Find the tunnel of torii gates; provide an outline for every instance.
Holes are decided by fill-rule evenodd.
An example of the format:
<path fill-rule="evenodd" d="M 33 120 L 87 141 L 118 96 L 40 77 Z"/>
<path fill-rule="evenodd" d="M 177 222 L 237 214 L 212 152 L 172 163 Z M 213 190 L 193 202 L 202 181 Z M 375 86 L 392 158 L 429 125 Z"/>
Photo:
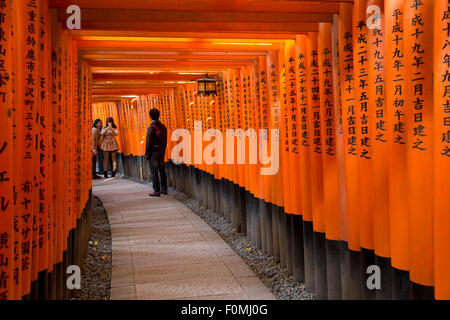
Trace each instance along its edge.
<path fill-rule="evenodd" d="M 81 265 L 89 237 L 92 190 L 92 119 L 113 116 L 118 126 L 120 149 L 119 169 L 128 177 L 148 179 L 148 168 L 143 156 L 150 108 L 159 108 L 170 135 L 180 127 L 191 133 L 191 145 L 200 143 L 201 151 L 219 155 L 216 138 L 194 140 L 196 130 L 218 129 L 223 133 L 225 158 L 225 129 L 254 129 L 259 141 L 255 150 L 249 141 L 234 147 L 247 150 L 246 164 L 213 163 L 197 158 L 199 152 L 180 150 L 188 163 L 175 164 L 170 154 L 179 141 L 170 141 L 166 157 L 170 185 L 196 198 L 228 220 L 267 254 L 271 255 L 320 299 L 423 298 L 450 299 L 450 17 L 448 0 L 260 1 L 228 1 L 54 0 L 0 0 L 0 116 L 0 299 L 63 299 L 71 296 L 65 285 L 67 266 Z M 273 175 L 261 175 L 261 169 L 271 164 L 247 161 L 269 141 L 269 154 L 279 149 L 279 170 Z M 194 79 L 206 73 L 219 80 L 217 96 L 198 96 Z M 66 7 L 75 4 L 81 8 L 81 30 L 68 30 Z M 370 291 L 366 285 L 372 264 L 381 269 L 381 289 Z M 380 7 L 380 19 L 366 12 L 368 5 Z"/>

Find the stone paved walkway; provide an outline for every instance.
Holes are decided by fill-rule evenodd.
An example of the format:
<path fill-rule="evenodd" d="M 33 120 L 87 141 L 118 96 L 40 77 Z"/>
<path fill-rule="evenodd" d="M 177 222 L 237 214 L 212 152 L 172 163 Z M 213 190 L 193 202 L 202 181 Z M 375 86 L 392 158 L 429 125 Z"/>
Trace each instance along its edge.
<path fill-rule="evenodd" d="M 163 196 L 159 198 L 151 198 L 147 195 L 151 190 L 146 185 L 119 178 L 94 181 L 93 193 L 102 200 L 110 221 L 112 236 L 112 272 L 111 299 L 137 299 L 141 300 L 166 299 L 218 300 L 223 299 L 276 299 L 273 295 L 254 274 L 245 263 L 220 237 L 210 226 L 189 209 L 171 196 Z"/>

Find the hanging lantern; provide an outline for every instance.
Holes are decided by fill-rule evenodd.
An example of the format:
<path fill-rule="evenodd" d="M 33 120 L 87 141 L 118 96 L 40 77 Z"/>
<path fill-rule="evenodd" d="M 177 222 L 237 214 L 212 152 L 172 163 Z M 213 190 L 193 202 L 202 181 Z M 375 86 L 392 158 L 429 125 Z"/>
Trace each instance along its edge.
<path fill-rule="evenodd" d="M 195 79 L 194 81 L 198 82 L 197 83 L 197 94 L 200 95 L 207 96 L 211 95 L 215 95 L 217 94 L 216 85 L 216 79 L 208 77 L 207 73 L 204 78 Z"/>

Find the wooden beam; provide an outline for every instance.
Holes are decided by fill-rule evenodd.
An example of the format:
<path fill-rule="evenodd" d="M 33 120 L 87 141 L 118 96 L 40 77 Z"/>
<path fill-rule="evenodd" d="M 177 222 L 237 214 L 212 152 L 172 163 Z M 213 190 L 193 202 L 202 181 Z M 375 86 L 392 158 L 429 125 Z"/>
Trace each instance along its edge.
<path fill-rule="evenodd" d="M 246 66 L 250 63 L 244 63 L 232 61 L 228 61 L 224 62 L 220 61 L 200 62 L 178 61 L 172 61 L 168 60 L 164 61 L 144 61 L 137 63 L 130 62 L 124 61 L 89 61 L 88 59 L 88 64 L 93 67 L 112 67 L 135 68 L 165 68 L 170 70 L 172 69 L 190 67 L 190 68 L 209 67 L 209 68 L 219 66 L 230 68 L 237 68 Z"/>
<path fill-rule="evenodd" d="M 106 58 L 112 58 L 116 59 L 121 58 L 125 59 L 129 58 L 136 59 L 140 58 L 147 59 L 152 58 L 159 59 L 166 58 L 189 57 L 205 59 L 211 58 L 214 59 L 230 59 L 234 57 L 238 59 L 254 59 L 260 56 L 266 56 L 268 51 L 246 51 L 242 52 L 238 51 L 229 52 L 225 51 L 211 51 L 207 52 L 199 51 L 194 52 L 192 51 L 165 51 L 157 50 L 159 51 L 141 50 L 110 50 L 92 49 L 90 50 L 78 50 L 79 57 L 84 57 L 89 59 Z"/>
<path fill-rule="evenodd" d="M 190 62 L 201 61 L 205 62 L 208 61 L 232 61 L 249 62 L 254 60 L 258 58 L 258 56 L 249 56 L 227 55 L 188 55 L 184 56 L 180 55 L 174 56 L 159 56 L 137 55 L 106 55 L 88 54 L 83 56 L 83 59 L 91 61 L 132 61 L 136 62 L 137 61 L 141 62 L 148 61 L 164 61 L 167 59 L 178 61 L 192 61 Z"/>
<path fill-rule="evenodd" d="M 127 84 L 112 86 L 96 86 L 91 89 L 96 90 L 126 90 L 130 89 L 144 91 L 148 90 L 150 88 L 161 88 L 174 87 L 187 84 L 187 83 L 170 82 L 164 83 L 166 82 L 161 82 L 157 83 L 152 83 L 145 86 L 137 86 L 131 83 Z"/>
<path fill-rule="evenodd" d="M 147 74 L 151 72 L 169 72 L 173 71 L 186 72 L 206 72 L 211 73 L 220 72 L 224 72 L 232 68 L 225 66 L 213 66 L 215 67 L 207 66 L 201 66 L 185 67 L 187 66 L 176 68 L 172 67 L 162 66 L 157 68 L 153 68 L 138 66 L 133 67 L 129 66 L 95 66 L 90 68 L 93 74 L 131 74 L 142 73 Z"/>
<path fill-rule="evenodd" d="M 99 74 L 93 73 L 93 82 L 95 83 L 98 81 L 131 81 L 135 80 L 154 81 L 189 81 L 196 78 L 200 77 L 202 75 L 189 75 L 174 73 L 149 74 Z M 213 77 L 218 76 L 218 75 L 210 72 L 210 76 Z"/>
<path fill-rule="evenodd" d="M 107 96 L 93 96 L 93 98 L 92 98 L 94 103 L 103 102 L 119 102 L 123 99 L 122 96 L 117 96 L 111 95 L 112 96 L 105 95 Z"/>
<path fill-rule="evenodd" d="M 105 96 L 118 95 L 122 96 L 129 95 L 144 95 L 158 92 L 158 90 L 156 89 L 160 89 L 160 91 L 168 89 L 172 88 L 176 88 L 178 86 L 173 86 L 171 87 L 161 88 L 149 88 L 145 90 L 139 89 L 130 88 L 126 89 L 109 89 L 93 90 L 93 94 L 94 96 L 98 96 L 102 95 Z"/>
<path fill-rule="evenodd" d="M 300 12 L 323 13 L 339 13 L 339 2 L 353 2 L 353 0 L 330 0 L 326 1 L 298 0 L 262 0 L 258 1 L 252 0 L 208 0 L 198 1 L 186 0 L 168 1 L 118 0 L 50 0 L 50 6 L 55 7 L 66 8 L 71 5 L 77 5 L 83 8 L 103 8 L 126 9 L 162 10 L 179 11 L 230 11 L 234 12 L 238 11 L 251 12 Z"/>
<path fill-rule="evenodd" d="M 165 47 L 169 45 L 182 48 L 183 47 L 192 47 L 193 45 L 206 47 L 210 45 L 225 44 L 229 46 L 233 46 L 237 45 L 246 47 L 275 46 L 286 43 L 286 39 L 267 39 L 263 40 L 259 39 L 242 39 L 237 32 L 233 38 L 214 38 L 198 37 L 196 38 L 182 37 L 140 36 L 133 36 L 134 32 L 121 32 L 119 30 L 117 35 L 82 35 L 74 36 L 72 39 L 78 42 L 89 41 L 101 41 L 105 43 L 111 43 L 116 42 L 120 43 L 124 42 L 129 43 L 150 44 L 153 46 L 159 45 Z"/>
<path fill-rule="evenodd" d="M 152 10 L 114 9 L 89 9 L 87 8 L 82 10 L 81 20 L 85 23 L 99 21 L 104 22 L 109 21 L 118 23 L 139 22 L 178 23 L 206 22 L 211 23 L 237 23 L 241 24 L 256 23 L 261 24 L 280 23 L 285 25 L 291 23 L 301 22 L 306 23 L 332 22 L 332 14 L 328 13 L 309 13 L 285 12 L 281 13 L 275 12 L 243 12 L 203 11 L 175 11 Z M 68 17 L 65 8 L 59 8 L 59 21 L 66 21 Z"/>
<path fill-rule="evenodd" d="M 311 22 L 270 23 L 241 23 L 229 22 L 225 23 L 219 22 L 151 22 L 129 21 L 125 22 L 107 21 L 82 21 L 81 29 L 102 29 L 117 30 L 140 31 L 144 30 L 176 32 L 188 30 L 192 32 L 241 32 L 246 33 L 251 32 L 274 33 L 291 34 L 295 33 L 318 32 L 318 24 Z"/>
<path fill-rule="evenodd" d="M 295 35 L 278 33 L 231 33 L 220 30 L 214 33 L 210 32 L 202 32 L 202 33 L 186 31 L 174 32 L 167 32 L 163 31 L 159 32 L 147 31 L 129 31 L 117 30 L 113 31 L 109 30 L 70 30 L 70 34 L 74 40 L 79 40 L 81 36 L 83 38 L 90 36 L 98 37 L 101 36 L 143 37 L 158 37 L 165 38 L 163 37 L 174 38 L 198 38 L 221 39 L 226 38 L 231 39 L 235 38 L 246 39 L 259 39 L 282 40 L 294 40 L 296 39 Z"/>
<path fill-rule="evenodd" d="M 125 54 L 133 53 L 136 54 L 147 54 L 150 56 L 153 54 L 160 54 L 164 53 L 168 57 L 173 55 L 184 54 L 188 55 L 193 54 L 215 54 L 219 52 L 225 55 L 245 54 L 249 54 L 258 56 L 267 54 L 267 50 L 257 50 L 248 48 L 244 48 L 237 50 L 240 48 L 232 48 L 224 49 L 216 48 L 202 49 L 188 48 L 166 49 L 166 50 L 159 48 L 142 48 L 144 49 L 128 47 L 130 48 L 118 47 L 113 47 L 108 46 L 104 47 L 84 47 L 78 48 L 78 54 L 106 54 L 110 52 L 114 54 L 121 54 L 125 52 Z M 96 42 L 91 41 L 91 45 Z M 90 44 L 82 44 L 88 46 Z"/>
<path fill-rule="evenodd" d="M 171 41 L 150 41 L 143 38 L 132 38 L 128 40 L 120 38 L 116 40 L 101 39 L 97 39 L 93 39 L 76 41 L 77 47 L 80 48 L 109 48 L 124 48 L 147 49 L 162 49 L 165 51 L 173 51 L 170 49 L 183 50 L 202 50 L 227 51 L 228 48 L 231 51 L 241 51 L 245 49 L 253 50 L 263 50 L 276 49 L 280 47 L 280 43 L 261 42 L 249 42 L 237 40 L 227 41 L 192 42 L 188 41 L 181 41 L 177 42 Z"/>

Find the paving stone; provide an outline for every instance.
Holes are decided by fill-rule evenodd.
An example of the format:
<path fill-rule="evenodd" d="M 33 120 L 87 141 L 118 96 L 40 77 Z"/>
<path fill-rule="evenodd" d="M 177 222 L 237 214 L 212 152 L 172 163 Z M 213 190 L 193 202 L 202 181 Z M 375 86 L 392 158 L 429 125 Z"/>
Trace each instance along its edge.
<path fill-rule="evenodd" d="M 121 287 L 134 285 L 134 273 L 132 267 L 132 265 L 128 264 L 124 264 L 122 265 L 113 265 L 112 268 L 112 273 L 111 288 Z"/>
<path fill-rule="evenodd" d="M 210 226 L 204 221 L 200 218 L 196 218 L 198 219 L 191 219 L 190 221 L 194 227 L 198 230 L 212 230 Z"/>
<path fill-rule="evenodd" d="M 195 297 L 195 300 L 251 300 L 249 296 L 244 292 L 239 294 L 223 295 L 203 296 Z M 191 297 L 186 297 L 188 298 L 174 299 L 177 300 L 192 300 L 192 298 Z"/>
<path fill-rule="evenodd" d="M 111 300 L 137 300 L 136 291 L 136 289 L 134 285 L 130 286 L 126 286 L 113 288 L 111 290 Z"/>
<path fill-rule="evenodd" d="M 239 256 L 235 255 L 236 256 L 230 255 L 232 256 L 223 256 L 222 259 L 230 271 L 231 271 L 234 276 L 239 277 L 245 277 L 254 276 L 253 272 L 248 266 Z"/>
<path fill-rule="evenodd" d="M 228 244 L 227 244 L 221 239 L 215 239 L 211 240 L 207 240 L 207 241 L 211 248 L 215 251 L 218 256 L 237 256 L 235 252 L 230 248 Z"/>
<path fill-rule="evenodd" d="M 117 224 L 118 225 L 123 224 L 124 222 L 122 215 L 116 215 L 118 216 L 110 215 L 109 218 L 109 222 L 111 227 L 112 227 Z"/>
<path fill-rule="evenodd" d="M 119 238 L 128 237 L 128 231 L 127 227 L 122 224 L 117 224 L 113 226 L 111 226 L 111 232 L 113 239 L 115 238 Z"/>
<path fill-rule="evenodd" d="M 205 240 L 220 240 L 222 239 L 219 234 L 218 234 L 213 230 L 211 228 L 207 229 L 202 229 L 197 231 L 202 235 Z"/>
<path fill-rule="evenodd" d="M 131 246 L 146 244 L 163 243 L 174 243 L 192 241 L 199 241 L 203 240 L 201 233 L 189 231 L 185 232 L 168 232 L 166 233 L 162 230 L 158 228 L 153 228 L 149 230 L 146 229 L 140 233 L 135 233 L 130 236 L 130 242 Z"/>
<path fill-rule="evenodd" d="M 242 286 L 242 287 L 247 294 L 248 294 L 251 299 L 260 300 L 275 300 L 275 296 L 269 291 L 267 287 L 265 287 L 263 283 L 255 276 L 250 276 L 252 277 L 238 277 L 236 278 Z"/>
<path fill-rule="evenodd" d="M 161 300 L 185 298 L 189 297 L 193 299 L 199 296 L 208 296 L 230 294 L 240 294 L 244 293 L 240 285 L 234 277 L 230 276 L 231 277 L 215 278 L 193 279 L 180 281 L 158 282 L 142 284 L 136 284 L 137 296 L 139 300 Z"/>
<path fill-rule="evenodd" d="M 117 252 L 124 251 L 129 252 L 131 255 L 131 250 L 129 244 L 130 246 L 130 242 L 128 240 L 126 241 L 116 241 L 112 243 L 112 247 L 113 251 Z"/>
<path fill-rule="evenodd" d="M 122 249 L 115 247 L 112 252 L 112 265 L 121 265 L 125 264 L 132 265 L 132 259 L 131 252 L 128 245 Z"/>
<path fill-rule="evenodd" d="M 130 228 L 136 228 L 134 229 L 145 228 L 154 228 L 161 227 L 180 226 L 180 228 L 187 228 L 194 229 L 194 231 L 196 231 L 191 224 L 187 221 L 181 218 L 175 219 L 171 218 L 158 217 L 151 219 L 149 218 L 142 221 L 125 222 L 123 225 Z"/>
<path fill-rule="evenodd" d="M 188 264 L 158 267 L 135 265 L 134 269 L 135 275 L 135 282 L 138 283 L 160 282 L 171 281 L 179 281 L 192 279 L 213 278 L 228 277 L 233 275 L 223 262 L 215 262 L 213 263 Z"/>
<path fill-rule="evenodd" d="M 141 265 L 157 266 L 181 264 L 203 263 L 210 262 L 216 262 L 221 261 L 215 252 L 211 248 L 206 241 L 195 241 L 191 242 L 184 242 L 157 244 L 137 245 L 131 246 L 133 263 Z"/>

